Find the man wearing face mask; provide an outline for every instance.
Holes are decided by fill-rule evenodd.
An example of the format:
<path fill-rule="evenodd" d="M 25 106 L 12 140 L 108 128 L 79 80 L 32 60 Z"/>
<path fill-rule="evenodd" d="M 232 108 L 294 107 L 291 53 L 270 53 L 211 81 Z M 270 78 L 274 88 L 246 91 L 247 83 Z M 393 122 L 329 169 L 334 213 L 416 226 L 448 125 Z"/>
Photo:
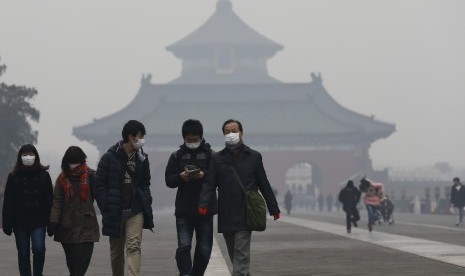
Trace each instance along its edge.
<path fill-rule="evenodd" d="M 199 200 L 198 211 L 199 215 L 207 215 L 211 212 L 208 205 L 218 188 L 218 232 L 223 234 L 228 250 L 228 254 L 233 265 L 233 276 L 249 276 L 250 256 L 251 231 L 247 224 L 245 193 L 241 187 L 240 181 L 246 190 L 260 190 L 265 200 L 269 213 L 277 220 L 280 216 L 280 210 L 264 169 L 261 154 L 244 145 L 242 138 L 243 134 L 242 124 L 236 120 L 231 119 L 224 122 L 222 129 L 226 145 L 224 149 L 213 155 L 207 174 L 204 180 Z"/>
<path fill-rule="evenodd" d="M 153 229 L 152 198 L 150 190 L 150 167 L 147 155 L 142 149 L 146 132 L 144 125 L 136 120 L 130 120 L 124 126 L 122 132 L 123 140 L 118 142 L 113 146 L 101 157 L 96 174 L 95 185 L 95 198 L 102 215 L 102 234 L 110 237 L 111 263 L 113 275 L 124 276 L 125 256 L 125 248 L 128 275 L 140 275 L 142 229 Z"/>
<path fill-rule="evenodd" d="M 462 226 L 463 224 L 463 216 L 465 205 L 465 188 L 460 181 L 459 177 L 454 177 L 453 181 L 453 185 L 451 189 L 451 195 L 450 199 L 451 205 L 457 212 L 457 221 L 455 225 L 458 226 Z"/>
<path fill-rule="evenodd" d="M 184 122 L 182 126 L 182 134 L 184 141 L 180 148 L 171 155 L 166 168 L 165 175 L 165 180 L 167 187 L 177 189 L 175 205 L 176 227 L 177 231 L 178 247 L 176 251 L 176 261 L 180 275 L 184 275 L 203 276 L 209 261 L 211 253 L 213 240 L 213 215 L 216 214 L 217 203 L 215 194 L 211 199 L 208 205 L 211 212 L 206 216 L 199 216 L 197 213 L 197 205 L 202 185 L 202 181 L 207 174 L 207 170 L 211 159 L 212 153 L 210 146 L 203 138 L 203 128 L 201 122 L 193 119 L 189 119 Z M 196 237 L 196 244 L 193 263 L 191 256 L 192 239 L 195 230 Z"/>

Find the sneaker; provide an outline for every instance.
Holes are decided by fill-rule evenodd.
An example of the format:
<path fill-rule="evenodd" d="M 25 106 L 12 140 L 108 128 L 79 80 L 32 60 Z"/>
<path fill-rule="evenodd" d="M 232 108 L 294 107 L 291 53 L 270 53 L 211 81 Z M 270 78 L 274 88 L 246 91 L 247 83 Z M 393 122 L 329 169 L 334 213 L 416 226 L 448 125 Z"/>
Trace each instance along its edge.
<path fill-rule="evenodd" d="M 352 225 L 355 227 L 358 227 L 358 225 L 356 221 L 352 221 Z"/>
<path fill-rule="evenodd" d="M 351 233 L 351 229 L 347 229 L 347 233 L 350 234 Z"/>
<path fill-rule="evenodd" d="M 372 232 L 372 224 L 368 224 L 368 228 L 369 232 Z"/>

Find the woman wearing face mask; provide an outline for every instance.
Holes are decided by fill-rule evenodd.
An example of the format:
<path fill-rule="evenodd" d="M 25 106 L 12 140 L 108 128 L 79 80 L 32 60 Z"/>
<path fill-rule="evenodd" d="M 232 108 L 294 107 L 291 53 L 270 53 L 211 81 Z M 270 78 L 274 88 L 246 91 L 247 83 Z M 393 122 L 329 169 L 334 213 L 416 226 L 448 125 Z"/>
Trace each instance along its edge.
<path fill-rule="evenodd" d="M 76 146 L 72 146 L 68 148 L 63 157 L 61 166 L 62 170 L 55 183 L 53 205 L 50 216 L 50 226 L 48 230 L 49 237 L 54 235 L 54 240 L 62 243 L 66 258 L 67 266 L 71 276 L 85 275 L 91 259 L 95 242 L 99 242 L 99 228 L 93 203 L 94 200 L 92 190 L 94 184 L 95 172 L 86 166 L 86 156 L 82 149 Z"/>
<path fill-rule="evenodd" d="M 22 145 L 19 150 L 16 163 L 13 171 L 9 174 L 5 188 L 3 208 L 3 230 L 5 234 L 10 235 L 14 232 L 18 256 L 18 262 L 20 275 L 31 275 L 38 276 L 42 275 L 45 258 L 45 238 L 46 228 L 52 204 L 53 194 L 53 189 L 51 179 L 48 171 L 48 166 L 43 166 L 40 162 L 39 155 L 36 148 L 30 144 Z M 30 253 L 31 247 L 33 255 L 33 268 L 31 274 Z"/>

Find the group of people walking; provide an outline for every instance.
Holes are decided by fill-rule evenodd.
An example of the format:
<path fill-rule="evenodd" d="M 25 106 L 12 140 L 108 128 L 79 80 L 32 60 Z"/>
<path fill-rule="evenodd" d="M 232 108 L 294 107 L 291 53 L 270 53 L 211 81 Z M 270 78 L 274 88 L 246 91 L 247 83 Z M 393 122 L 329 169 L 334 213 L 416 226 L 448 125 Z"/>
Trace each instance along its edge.
<path fill-rule="evenodd" d="M 373 183 L 365 178 L 361 178 L 360 190 L 354 186 L 353 180 L 349 180 L 344 188 L 339 193 L 338 199 L 343 205 L 343 209 L 346 214 L 346 225 L 347 233 L 351 233 L 351 226 L 358 227 L 358 222 L 360 218 L 359 212 L 357 206 L 360 201 L 362 192 L 364 193 L 364 204 L 366 208 L 368 217 L 368 229 L 371 233 L 375 223 L 379 218 L 378 211 L 381 205 L 381 201 L 383 196 L 382 189 L 382 184 L 378 183 Z"/>
<path fill-rule="evenodd" d="M 225 121 L 221 129 L 224 135 L 225 143 L 225 148 L 218 152 L 213 152 L 203 136 L 203 128 L 200 121 L 191 119 L 183 122 L 182 131 L 184 143 L 171 155 L 166 168 L 165 179 L 168 187 L 177 189 L 175 210 L 178 245 L 176 252 L 176 261 L 180 275 L 203 275 L 208 264 L 212 248 L 213 232 L 213 215 L 218 214 L 218 232 L 223 234 L 229 257 L 233 266 L 232 276 L 250 275 L 250 247 L 252 231 L 247 223 L 246 197 L 241 185 L 247 190 L 259 190 L 265 199 L 268 210 L 275 220 L 280 219 L 280 210 L 264 169 L 261 154 L 245 145 L 243 141 L 243 130 L 241 122 L 232 119 Z M 193 261 L 190 255 L 194 231 L 196 236 L 196 245 Z"/>
<path fill-rule="evenodd" d="M 102 234 L 109 237 L 112 275 L 124 275 L 126 266 L 127 275 L 141 275 L 141 246 L 143 229 L 154 230 L 152 204 L 150 167 L 148 157 L 143 148 L 146 131 L 143 124 L 131 119 L 123 127 L 121 140 L 115 144 L 101 157 L 96 171 L 87 166 L 85 153 L 80 147 L 72 146 L 67 149 L 62 159 L 60 173 L 53 186 L 48 170 L 49 166 L 42 165 L 37 149 L 31 144 L 23 145 L 18 151 L 16 163 L 6 182 L 3 209 L 3 230 L 6 235 L 14 234 L 18 255 L 18 263 L 20 275 L 42 276 L 45 258 L 45 239 L 46 233 L 62 244 L 70 276 L 85 275 L 92 257 L 94 245 L 100 238 L 100 230 L 94 205 L 95 200 L 102 216 Z M 244 145 L 242 124 L 236 120 L 227 120 L 222 127 L 225 140 L 225 148 L 217 153 L 213 152 L 203 136 L 203 127 L 199 120 L 188 119 L 182 126 L 183 145 L 171 155 L 166 168 L 165 177 L 167 187 L 177 189 L 175 211 L 178 246 L 175 257 L 180 275 L 204 275 L 211 255 L 213 240 L 213 216 L 218 213 L 218 232 L 223 234 L 233 267 L 232 275 L 249 275 L 251 230 L 247 223 L 247 217 L 245 193 L 241 186 L 248 190 L 259 190 L 263 196 L 270 214 L 277 220 L 280 216 L 280 210 L 264 169 L 261 154 Z M 191 257 L 192 239 L 195 232 L 196 244 L 193 261 Z M 32 268 L 30 261 L 32 247 Z"/>
<path fill-rule="evenodd" d="M 19 149 L 15 166 L 7 180 L 4 194 L 3 215 L 3 232 L 8 235 L 14 233 L 18 255 L 18 263 L 20 275 L 25 276 L 31 275 L 38 276 L 43 275 L 45 256 L 45 235 L 53 236 L 54 240 L 61 243 L 65 254 L 67 267 L 71 276 L 85 275 L 92 257 L 94 245 L 100 238 L 100 230 L 94 205 L 95 198 L 102 215 L 102 234 L 110 237 L 111 263 L 113 275 L 124 275 L 125 257 L 124 252 L 126 248 L 126 258 L 129 275 L 139 275 L 140 269 L 141 244 L 142 228 L 153 229 L 152 200 L 150 189 L 150 172 L 147 156 L 142 149 L 144 141 L 145 129 L 142 123 L 132 120 L 123 125 L 122 140 L 108 150 L 102 157 L 96 171 L 88 167 L 86 161 L 87 156 L 80 147 L 70 146 L 64 154 L 61 164 L 61 172 L 58 176 L 53 187 L 50 175 L 47 171 L 49 167 L 42 165 L 37 149 L 31 144 L 24 145 Z M 30 255 L 31 247 L 33 258 L 31 270 Z"/>
<path fill-rule="evenodd" d="M 387 195 L 382 192 L 382 184 L 378 183 L 373 183 L 365 178 L 361 178 L 360 190 L 354 186 L 353 180 L 349 180 L 344 188 L 340 191 L 338 199 L 343 205 L 343 209 L 346 214 L 346 223 L 347 233 L 351 233 L 351 226 L 358 227 L 357 221 L 361 220 L 357 206 L 361 198 L 361 192 L 365 193 L 364 202 L 367 211 L 368 219 L 368 230 L 371 232 L 376 221 L 382 221 L 379 219 L 382 219 L 390 224 L 394 223 L 392 216 L 394 205 Z M 465 188 L 458 177 L 454 177 L 450 195 L 451 213 L 455 213 L 457 215 L 456 226 L 462 226 L 465 207 Z"/>

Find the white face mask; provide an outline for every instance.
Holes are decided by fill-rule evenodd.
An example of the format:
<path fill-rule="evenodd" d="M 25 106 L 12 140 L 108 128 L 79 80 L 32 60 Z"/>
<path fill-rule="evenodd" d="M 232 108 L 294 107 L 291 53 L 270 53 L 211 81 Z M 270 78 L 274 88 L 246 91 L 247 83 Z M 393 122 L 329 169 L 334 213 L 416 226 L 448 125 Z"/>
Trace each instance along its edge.
<path fill-rule="evenodd" d="M 225 143 L 228 145 L 236 145 L 240 140 L 240 133 L 229 133 L 224 136 L 225 140 Z"/>
<path fill-rule="evenodd" d="M 189 143 L 185 142 L 186 147 L 190 149 L 196 149 L 200 146 L 201 142 L 200 140 L 199 142 L 195 143 Z"/>
<path fill-rule="evenodd" d="M 81 164 L 78 163 L 74 164 L 69 164 L 70 169 L 72 170 L 76 168 L 76 167 L 80 165 Z"/>
<path fill-rule="evenodd" d="M 145 143 L 145 139 L 137 139 L 137 142 L 132 141 L 134 142 L 132 142 L 133 144 L 134 149 L 137 150 L 141 149 L 143 147 Z"/>
<path fill-rule="evenodd" d="M 24 166 L 32 166 L 34 164 L 35 160 L 35 155 L 24 155 L 26 156 L 21 156 L 22 162 Z"/>

